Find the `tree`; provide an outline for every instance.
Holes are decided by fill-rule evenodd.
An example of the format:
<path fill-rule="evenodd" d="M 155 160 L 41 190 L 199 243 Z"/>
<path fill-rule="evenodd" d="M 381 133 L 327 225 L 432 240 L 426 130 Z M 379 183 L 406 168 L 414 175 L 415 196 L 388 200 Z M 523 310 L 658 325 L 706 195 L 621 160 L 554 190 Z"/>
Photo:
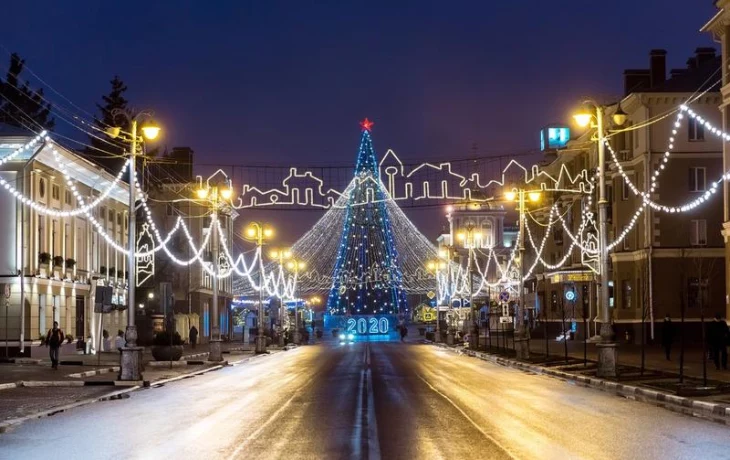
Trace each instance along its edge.
<path fill-rule="evenodd" d="M 112 114 L 115 109 L 128 110 L 128 100 L 124 97 L 127 87 L 118 75 L 110 81 L 111 91 L 106 95 L 102 96 L 102 104 L 96 104 L 101 116 L 94 118 L 94 123 L 98 130 L 94 130 L 89 137 L 89 144 L 84 153 L 89 159 L 106 169 L 113 172 L 119 171 L 124 163 L 125 145 L 122 141 L 112 139 L 105 136 L 104 131 L 111 126 L 119 126 L 124 132 L 129 132 L 129 123 L 125 117 L 114 117 Z"/>
<path fill-rule="evenodd" d="M 12 53 L 10 59 L 9 68 L 5 80 L 0 80 L 0 122 L 14 126 L 35 131 L 42 129 L 49 130 L 55 126 L 55 120 L 50 116 L 51 104 L 44 101 L 43 89 L 33 90 L 27 81 L 23 82 L 20 77 L 24 67 L 25 61 L 16 53 Z"/>
<path fill-rule="evenodd" d="M 381 186 L 378 165 L 370 133 L 371 123 L 366 119 L 362 124 L 363 129 L 354 178 L 349 190 L 346 213 L 336 265 L 333 274 L 333 284 L 328 298 L 327 309 L 332 314 L 397 314 L 406 309 L 406 294 L 402 286 L 402 277 L 390 221 L 386 205 L 387 193 Z"/>

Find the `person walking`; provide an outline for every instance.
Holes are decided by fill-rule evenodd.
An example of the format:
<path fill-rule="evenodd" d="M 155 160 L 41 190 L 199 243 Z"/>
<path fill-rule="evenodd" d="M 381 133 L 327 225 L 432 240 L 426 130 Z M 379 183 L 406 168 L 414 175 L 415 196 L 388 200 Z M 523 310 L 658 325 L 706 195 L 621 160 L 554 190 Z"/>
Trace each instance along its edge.
<path fill-rule="evenodd" d="M 50 348 L 49 353 L 52 364 L 52 368 L 56 370 L 58 369 L 59 359 L 59 351 L 64 339 L 64 335 L 57 321 L 54 321 L 52 329 L 49 330 L 46 337 L 46 345 Z"/>
<path fill-rule="evenodd" d="M 673 342 L 674 336 L 674 326 L 669 315 L 666 315 L 664 321 L 662 325 L 662 347 L 664 348 L 665 354 L 667 360 L 671 360 L 671 350 Z"/>
<path fill-rule="evenodd" d="M 714 320 L 707 326 L 707 342 L 709 346 L 711 358 L 717 370 L 720 370 L 722 364 L 722 369 L 727 369 L 727 352 L 726 343 L 728 332 L 728 327 L 726 322 L 722 320 L 720 314 L 716 314 Z"/>
<path fill-rule="evenodd" d="M 720 317 L 718 324 L 718 331 L 719 339 L 718 337 L 719 359 L 720 363 L 723 370 L 728 370 L 728 357 L 727 346 L 730 341 L 730 329 L 724 317 Z"/>
<path fill-rule="evenodd" d="M 400 334 L 401 342 L 404 342 L 406 336 L 408 331 L 406 326 L 404 324 L 400 326 Z"/>
<path fill-rule="evenodd" d="M 189 338 L 192 349 L 195 349 L 197 344 L 198 332 L 197 328 L 193 325 L 190 329 L 189 334 Z"/>
<path fill-rule="evenodd" d="M 126 341 L 124 337 L 124 333 L 122 330 L 118 330 L 117 336 L 115 338 L 115 346 L 114 344 L 115 349 L 119 351 L 121 354 L 122 348 L 126 345 Z"/>

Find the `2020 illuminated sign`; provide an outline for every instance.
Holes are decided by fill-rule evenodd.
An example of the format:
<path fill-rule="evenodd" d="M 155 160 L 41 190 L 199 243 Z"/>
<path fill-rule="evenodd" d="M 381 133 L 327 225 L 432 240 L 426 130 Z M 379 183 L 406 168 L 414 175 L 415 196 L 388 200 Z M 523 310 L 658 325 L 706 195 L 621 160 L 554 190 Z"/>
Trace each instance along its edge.
<path fill-rule="evenodd" d="M 390 330 L 390 318 L 386 316 L 355 316 L 347 319 L 346 324 L 346 331 L 348 334 L 363 335 L 382 335 L 389 334 Z"/>

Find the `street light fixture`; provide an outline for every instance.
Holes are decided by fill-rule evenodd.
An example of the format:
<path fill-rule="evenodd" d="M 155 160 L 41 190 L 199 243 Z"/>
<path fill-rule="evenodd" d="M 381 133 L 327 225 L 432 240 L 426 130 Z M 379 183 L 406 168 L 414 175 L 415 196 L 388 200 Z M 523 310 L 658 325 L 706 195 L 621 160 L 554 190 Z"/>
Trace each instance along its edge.
<path fill-rule="evenodd" d="M 515 332 L 515 340 L 517 357 L 520 359 L 529 359 L 529 340 L 526 329 L 524 319 L 525 300 L 524 293 L 525 243 L 525 226 L 526 200 L 535 203 L 540 201 L 542 196 L 540 191 L 534 190 L 530 191 L 522 189 L 513 189 L 505 192 L 504 196 L 507 201 L 518 203 L 519 221 L 519 229 L 518 254 L 520 270 L 519 271 L 519 302 L 516 313 L 517 321 L 517 328 Z"/>
<path fill-rule="evenodd" d="M 599 181 L 599 198 L 598 202 L 599 212 L 599 249 L 598 253 L 599 261 L 598 287 L 600 291 L 598 309 L 601 323 L 600 336 L 600 341 L 597 345 L 598 351 L 598 360 L 597 377 L 616 377 L 616 343 L 611 329 L 608 290 L 608 262 L 607 239 L 607 213 L 608 201 L 606 195 L 605 152 L 605 142 L 606 130 L 604 124 L 605 113 L 607 108 L 591 100 L 586 100 L 579 113 L 574 114 L 575 121 L 582 127 L 586 127 L 590 125 L 596 129 L 597 153 L 598 153 L 597 166 Z M 615 125 L 620 126 L 625 123 L 627 116 L 623 111 L 619 103 L 618 108 L 614 111 L 612 119 Z"/>
<path fill-rule="evenodd" d="M 224 180 L 222 185 L 218 183 L 211 183 L 211 178 L 203 182 L 202 177 L 198 176 L 199 186 L 195 191 L 196 198 L 210 208 L 212 213 L 210 241 L 212 265 L 212 306 L 211 337 L 209 341 L 209 353 L 208 360 L 216 362 L 223 361 L 221 349 L 221 336 L 218 298 L 219 252 L 218 229 L 213 230 L 214 225 L 218 225 L 218 214 L 224 212 L 231 206 L 230 199 L 234 193 L 229 179 Z"/>
<path fill-rule="evenodd" d="M 255 350 L 256 353 L 266 353 L 266 338 L 264 334 L 264 318 L 265 314 L 264 303 L 265 277 L 264 276 L 263 247 L 265 240 L 270 239 L 274 233 L 272 228 L 260 222 L 251 222 L 244 232 L 244 238 L 254 242 L 258 248 L 259 260 L 259 310 L 257 316 L 257 332 Z"/>
<path fill-rule="evenodd" d="M 152 120 L 152 111 L 143 111 L 132 113 L 123 109 L 113 109 L 111 115 L 114 120 L 120 117 L 126 119 L 130 129 L 128 133 L 122 131 L 121 127 L 115 126 L 107 128 L 105 132 L 110 137 L 130 144 L 129 155 L 130 159 L 129 168 L 129 199 L 128 222 L 128 294 L 127 299 L 128 311 L 127 325 L 125 333 L 125 346 L 121 349 L 119 379 L 125 381 L 137 381 L 142 380 L 142 356 L 143 348 L 137 346 L 137 333 L 135 319 L 136 258 L 136 200 L 135 196 L 136 184 L 136 158 L 145 138 L 152 140 L 160 134 L 160 128 Z M 138 125 L 140 121 L 146 121 L 142 128 L 142 135 L 138 135 Z"/>

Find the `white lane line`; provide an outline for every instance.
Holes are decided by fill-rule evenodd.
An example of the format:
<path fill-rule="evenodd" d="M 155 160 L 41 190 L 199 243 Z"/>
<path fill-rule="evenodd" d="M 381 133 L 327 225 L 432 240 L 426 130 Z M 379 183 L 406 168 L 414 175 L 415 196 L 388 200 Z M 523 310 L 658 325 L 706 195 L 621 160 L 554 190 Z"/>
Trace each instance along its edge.
<path fill-rule="evenodd" d="M 505 446 L 485 431 L 463 410 L 451 399 L 432 385 L 420 375 L 418 375 L 419 379 L 423 381 L 429 388 L 447 401 L 467 419 L 482 435 L 496 445 L 513 459 L 518 459 L 518 457 Z"/>
<path fill-rule="evenodd" d="M 368 422 L 368 440 L 369 444 L 368 455 L 368 460 L 379 460 L 381 456 L 378 435 L 377 424 L 374 407 L 374 399 L 371 368 L 367 368 L 367 381 L 368 401 L 367 399 L 368 406 L 367 410 Z"/>
<path fill-rule="evenodd" d="M 357 395 L 356 399 L 357 401 L 356 405 L 355 418 L 353 425 L 353 430 L 351 438 L 351 443 L 353 458 L 361 458 L 362 432 L 363 411 L 362 410 L 362 397 L 364 385 L 365 371 L 361 369 L 360 378 L 356 395 Z"/>

